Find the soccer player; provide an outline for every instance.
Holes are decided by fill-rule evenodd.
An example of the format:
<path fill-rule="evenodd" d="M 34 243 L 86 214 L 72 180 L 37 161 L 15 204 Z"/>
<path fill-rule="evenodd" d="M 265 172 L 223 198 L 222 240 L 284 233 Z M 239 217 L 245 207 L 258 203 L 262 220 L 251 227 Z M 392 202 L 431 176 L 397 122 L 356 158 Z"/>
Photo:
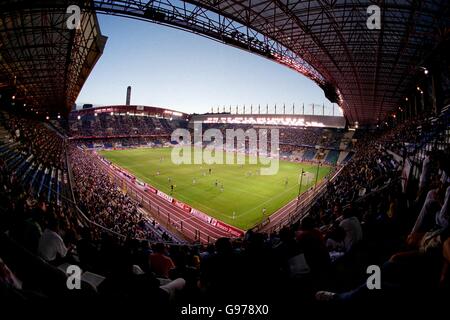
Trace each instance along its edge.
<path fill-rule="evenodd" d="M 209 168 L 209 172 L 210 176 L 212 172 L 212 170 L 213 169 Z"/>
<path fill-rule="evenodd" d="M 267 215 L 266 214 L 266 210 L 265 206 L 262 210 L 263 216 Z"/>
<path fill-rule="evenodd" d="M 288 185 L 288 179 L 286 176 L 285 183 L 285 187 L 289 186 Z"/>
<path fill-rule="evenodd" d="M 215 187 L 219 186 L 218 185 L 218 180 L 215 180 Z"/>
<path fill-rule="evenodd" d="M 194 186 L 196 184 L 196 180 L 197 179 L 193 178 L 192 183 Z"/>
<path fill-rule="evenodd" d="M 172 183 L 170 187 L 171 187 L 171 194 L 172 194 L 174 190 L 174 186 Z"/>

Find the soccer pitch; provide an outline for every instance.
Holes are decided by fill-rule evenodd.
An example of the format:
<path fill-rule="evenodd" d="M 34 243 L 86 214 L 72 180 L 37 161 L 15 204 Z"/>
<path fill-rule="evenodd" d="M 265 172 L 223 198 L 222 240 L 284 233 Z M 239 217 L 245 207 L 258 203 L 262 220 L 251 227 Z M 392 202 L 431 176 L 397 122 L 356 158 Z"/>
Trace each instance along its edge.
<path fill-rule="evenodd" d="M 301 193 L 316 183 L 317 164 L 296 163 L 280 160 L 278 173 L 274 175 L 259 175 L 259 169 L 269 165 L 255 164 L 249 164 L 247 155 L 245 165 L 234 164 L 230 165 L 224 164 L 189 164 L 176 165 L 171 160 L 171 148 L 139 148 L 137 149 L 100 151 L 99 154 L 108 160 L 132 173 L 138 179 L 211 216 L 228 224 L 244 230 L 250 229 L 295 198 L 298 194 L 300 179 L 300 173 L 302 168 L 306 173 L 303 178 Z M 320 166 L 318 173 L 318 182 L 330 172 L 331 168 L 327 166 Z M 171 184 L 175 185 L 174 190 L 171 194 Z"/>

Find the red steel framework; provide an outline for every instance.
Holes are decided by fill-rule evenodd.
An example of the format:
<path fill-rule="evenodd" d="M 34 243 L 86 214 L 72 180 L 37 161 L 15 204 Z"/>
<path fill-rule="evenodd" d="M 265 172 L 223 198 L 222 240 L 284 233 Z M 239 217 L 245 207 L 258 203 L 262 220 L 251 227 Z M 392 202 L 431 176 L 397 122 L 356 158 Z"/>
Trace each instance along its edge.
<path fill-rule="evenodd" d="M 384 117 L 386 113 L 397 108 L 406 91 L 413 85 L 414 76 L 427 57 L 445 38 L 450 25 L 449 1 L 362 1 L 318 0 L 314 1 L 248 0 L 190 0 L 186 1 L 94 1 L 97 11 L 111 14 L 126 15 L 186 29 L 264 56 L 286 65 L 307 76 L 323 87 L 326 95 L 340 104 L 350 122 L 368 123 Z M 376 4 L 380 7 L 381 29 L 370 30 L 367 26 L 368 14 L 367 9 L 370 4 Z"/>

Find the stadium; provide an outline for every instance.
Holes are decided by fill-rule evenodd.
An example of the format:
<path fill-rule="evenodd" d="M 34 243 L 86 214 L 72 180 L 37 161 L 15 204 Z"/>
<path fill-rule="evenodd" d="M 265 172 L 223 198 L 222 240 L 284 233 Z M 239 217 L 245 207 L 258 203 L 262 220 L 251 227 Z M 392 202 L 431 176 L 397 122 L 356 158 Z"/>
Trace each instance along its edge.
<path fill-rule="evenodd" d="M 0 232 L 0 300 L 23 303 L 64 303 L 75 298 L 86 308 L 115 310 L 120 304 L 143 303 L 155 318 L 204 318 L 281 319 L 296 318 L 300 309 L 318 313 L 366 305 L 406 308 L 418 303 L 427 308 L 448 296 L 450 287 L 449 186 L 450 156 L 450 6 L 447 1 L 293 1 L 157 1 L 13 0 L 0 2 Z M 308 79 L 323 92 L 329 104 L 299 104 L 218 106 L 212 101 L 207 112 L 155 105 L 132 104 L 132 87 L 123 88 L 124 101 L 101 105 L 76 103 L 108 49 L 108 37 L 102 34 L 99 16 L 113 16 L 177 29 L 256 55 Z"/>

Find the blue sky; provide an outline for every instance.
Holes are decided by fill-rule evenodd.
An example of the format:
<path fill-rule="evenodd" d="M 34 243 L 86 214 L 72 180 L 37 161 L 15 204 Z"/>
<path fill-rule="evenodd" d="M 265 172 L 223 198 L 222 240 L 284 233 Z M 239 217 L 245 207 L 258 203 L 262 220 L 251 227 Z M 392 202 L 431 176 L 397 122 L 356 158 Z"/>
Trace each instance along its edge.
<path fill-rule="evenodd" d="M 104 52 L 85 84 L 77 100 L 77 104 L 90 103 L 97 105 L 125 104 L 126 86 L 132 85 L 132 104 L 156 106 L 170 108 L 189 113 L 203 113 L 224 105 L 228 108 L 231 104 L 233 113 L 237 104 L 241 108 L 245 103 L 247 111 L 252 103 L 255 109 L 259 103 L 265 108 L 267 103 L 272 110 L 275 103 L 280 113 L 285 102 L 290 112 L 294 102 L 298 110 L 304 102 L 306 110 L 311 103 L 328 106 L 332 105 L 324 96 L 323 91 L 312 81 L 288 68 L 258 56 L 190 33 L 150 23 L 130 19 L 99 15 L 99 21 L 102 32 L 108 39 Z"/>

